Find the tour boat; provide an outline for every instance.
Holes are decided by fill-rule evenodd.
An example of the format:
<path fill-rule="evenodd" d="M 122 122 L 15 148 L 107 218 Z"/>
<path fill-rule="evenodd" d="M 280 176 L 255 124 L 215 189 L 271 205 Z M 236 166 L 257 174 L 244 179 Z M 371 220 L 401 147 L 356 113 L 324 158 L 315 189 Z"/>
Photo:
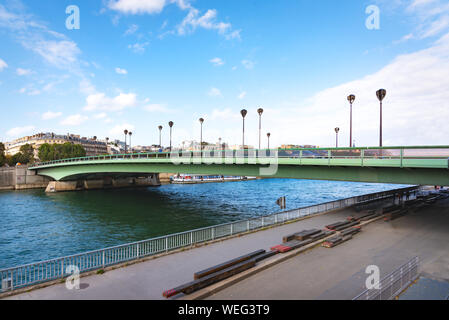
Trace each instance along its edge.
<path fill-rule="evenodd" d="M 221 182 L 236 181 L 253 180 L 257 179 L 256 177 L 238 176 L 232 176 L 210 175 L 203 175 L 181 174 L 177 174 L 179 175 L 171 176 L 170 179 L 171 183 L 176 184 L 189 184 L 206 183 Z"/>

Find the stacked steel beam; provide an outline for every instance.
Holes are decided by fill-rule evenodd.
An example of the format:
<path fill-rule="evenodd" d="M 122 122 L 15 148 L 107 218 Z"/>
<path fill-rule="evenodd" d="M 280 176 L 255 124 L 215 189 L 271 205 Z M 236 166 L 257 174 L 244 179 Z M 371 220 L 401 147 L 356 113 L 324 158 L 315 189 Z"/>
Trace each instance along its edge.
<path fill-rule="evenodd" d="M 198 272 L 194 273 L 194 281 L 190 282 L 169 290 L 163 292 L 163 296 L 167 298 L 183 293 L 184 294 L 188 294 L 223 280 L 249 269 L 255 266 L 257 262 L 261 261 L 278 253 L 277 251 L 266 252 L 265 250 L 258 250 L 234 259 L 233 259 Z"/>

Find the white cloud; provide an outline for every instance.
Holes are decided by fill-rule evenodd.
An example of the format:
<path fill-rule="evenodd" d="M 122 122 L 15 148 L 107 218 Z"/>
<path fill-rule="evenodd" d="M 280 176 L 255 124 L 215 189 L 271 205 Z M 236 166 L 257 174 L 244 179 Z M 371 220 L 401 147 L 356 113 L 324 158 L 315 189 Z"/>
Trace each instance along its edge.
<path fill-rule="evenodd" d="M 246 97 L 247 93 L 248 92 L 244 91 L 242 92 L 238 95 L 238 99 L 244 99 Z"/>
<path fill-rule="evenodd" d="M 225 35 L 225 38 L 228 40 L 239 39 L 239 40 L 241 39 L 240 32 L 241 34 L 241 30 L 236 30 L 234 31 L 233 31 Z"/>
<path fill-rule="evenodd" d="M 39 41 L 29 46 L 31 49 L 41 55 L 46 61 L 55 66 L 63 69 L 70 68 L 73 63 L 77 62 L 78 56 L 81 52 L 77 46 L 75 42 L 66 40 L 60 41 L 46 41 L 42 40 L 44 41 Z"/>
<path fill-rule="evenodd" d="M 159 104 L 152 104 L 148 105 L 143 107 L 143 108 L 145 111 L 152 112 L 166 113 L 170 113 L 171 112 L 165 105 Z"/>
<path fill-rule="evenodd" d="M 178 27 L 178 33 L 182 35 L 186 34 L 186 33 L 195 31 L 199 27 L 206 29 L 213 30 L 217 30 L 221 34 L 225 34 L 231 28 L 231 24 L 229 23 L 220 22 L 216 21 L 217 14 L 217 10 L 213 9 L 209 9 L 204 15 L 200 15 L 199 9 L 191 8 L 189 12 L 182 22 Z"/>
<path fill-rule="evenodd" d="M 214 58 L 208 61 L 211 63 L 215 66 L 220 66 L 224 65 L 224 61 L 220 58 L 216 57 L 217 58 Z"/>
<path fill-rule="evenodd" d="M 126 75 L 128 73 L 126 69 L 122 69 L 117 67 L 116 69 L 115 67 L 115 71 L 117 74 Z"/>
<path fill-rule="evenodd" d="M 63 34 L 54 31 L 48 28 L 46 23 L 42 22 L 36 20 L 33 15 L 25 13 L 24 6 L 11 6 L 16 12 L 9 11 L 2 5 L 0 5 L 0 27 L 9 30 L 14 39 L 25 48 L 38 54 L 46 61 L 50 64 L 58 68 L 66 70 L 79 75 L 81 71 L 80 61 L 78 59 L 81 52 L 76 43 Z"/>
<path fill-rule="evenodd" d="M 247 69 L 253 69 L 255 64 L 253 61 L 249 60 L 242 60 L 241 62 L 243 66 Z"/>
<path fill-rule="evenodd" d="M 217 10 L 213 9 L 209 9 L 202 15 L 199 10 L 193 7 L 188 0 L 109 0 L 108 5 L 109 9 L 125 14 L 157 14 L 163 11 L 164 7 L 170 4 L 176 4 L 180 9 L 184 11 L 188 10 L 188 14 L 178 26 L 175 31 L 180 35 L 182 35 L 193 32 L 198 28 L 202 28 L 210 30 L 216 30 L 220 34 L 224 35 L 227 40 L 236 39 L 240 39 L 240 30 L 231 31 L 232 27 L 230 23 L 219 21 L 217 21 Z M 168 31 L 158 37 L 162 39 L 165 35 L 174 33 L 174 31 Z M 128 29 L 131 33 L 136 32 L 135 27 L 132 29 Z M 166 25 L 165 21 L 162 30 Z"/>
<path fill-rule="evenodd" d="M 139 29 L 138 25 L 134 24 L 133 24 L 125 31 L 125 35 L 129 35 L 133 34 Z"/>
<path fill-rule="evenodd" d="M 114 138 L 123 138 L 125 129 L 129 131 L 133 131 L 135 128 L 135 126 L 128 123 L 124 123 L 124 124 L 117 125 L 112 128 L 109 132 L 112 135 L 116 137 Z"/>
<path fill-rule="evenodd" d="M 85 94 L 87 95 L 94 94 L 96 91 L 95 86 L 87 79 L 82 79 L 79 84 L 80 92 Z"/>
<path fill-rule="evenodd" d="M 240 113 L 232 111 L 230 108 L 225 108 L 225 109 L 218 110 L 220 109 L 214 109 L 210 117 L 210 120 L 237 120 L 241 119 Z"/>
<path fill-rule="evenodd" d="M 222 95 L 221 91 L 217 88 L 211 88 L 208 93 L 209 96 L 214 97 L 222 97 Z"/>
<path fill-rule="evenodd" d="M 33 96 L 41 94 L 41 91 L 30 86 L 31 87 L 24 87 L 19 90 L 19 93 L 23 94 L 27 94 L 28 95 Z"/>
<path fill-rule="evenodd" d="M 166 4 L 166 0 L 118 0 L 116 1 L 110 1 L 108 7 L 113 10 L 118 11 L 122 13 L 129 14 L 142 14 L 146 13 L 151 14 L 156 13 L 160 13 L 163 9 Z"/>
<path fill-rule="evenodd" d="M 57 118 L 63 115 L 62 114 L 61 112 L 57 112 L 47 111 L 49 112 L 45 112 L 42 116 L 42 119 L 45 120 L 49 120 Z"/>
<path fill-rule="evenodd" d="M 89 95 L 86 99 L 86 105 L 83 110 L 90 111 L 100 110 L 111 111 L 119 111 L 124 109 L 128 107 L 132 107 L 136 105 L 137 101 L 136 94 L 132 93 L 121 93 L 117 96 L 112 98 L 108 97 L 103 93 L 95 93 Z"/>
<path fill-rule="evenodd" d="M 17 68 L 16 70 L 16 74 L 20 76 L 30 75 L 32 72 L 32 70 L 28 69 Z"/>
<path fill-rule="evenodd" d="M 136 43 L 132 45 L 128 45 L 128 48 L 132 50 L 135 53 L 142 54 L 144 53 L 146 48 L 149 44 L 149 42 L 146 42 L 142 43 Z"/>
<path fill-rule="evenodd" d="M 13 128 L 8 131 L 7 130 L 7 135 L 11 137 L 17 137 L 26 134 L 28 134 L 34 130 L 36 128 L 33 126 L 26 126 L 24 127 L 17 127 Z"/>
<path fill-rule="evenodd" d="M 4 60 L 0 59 L 0 72 L 4 70 L 3 69 L 7 68 L 8 66 L 6 62 Z"/>
<path fill-rule="evenodd" d="M 379 103 L 375 95 L 376 89 L 385 88 L 388 92 L 383 104 L 383 130 L 384 145 L 421 145 L 446 144 L 449 131 L 447 124 L 449 117 L 449 82 L 440 80 L 449 78 L 449 33 L 428 48 L 409 54 L 400 55 L 379 71 L 359 79 L 330 88 L 317 93 L 301 106 L 295 103 L 285 107 L 272 109 L 266 108 L 268 116 L 263 120 L 273 132 L 273 142 L 280 143 L 316 144 L 322 146 L 334 145 L 335 134 L 332 129 L 340 126 L 340 145 L 349 146 L 349 107 L 345 97 L 353 92 L 356 96 L 353 111 L 353 135 L 357 145 L 370 146 L 378 146 L 379 132 Z"/>
<path fill-rule="evenodd" d="M 62 125 L 73 126 L 77 126 L 88 120 L 88 117 L 80 114 L 77 114 L 69 116 L 60 123 Z"/>
<path fill-rule="evenodd" d="M 103 119 L 107 118 L 107 114 L 103 112 L 104 113 L 100 113 L 93 116 L 95 117 L 92 118 L 97 119 Z"/>
<path fill-rule="evenodd" d="M 413 22 L 416 26 L 415 32 L 420 39 L 441 35 L 449 30 L 449 3 L 445 0 L 414 0 L 411 4 L 406 6 L 405 12 L 411 14 L 413 17 Z"/>

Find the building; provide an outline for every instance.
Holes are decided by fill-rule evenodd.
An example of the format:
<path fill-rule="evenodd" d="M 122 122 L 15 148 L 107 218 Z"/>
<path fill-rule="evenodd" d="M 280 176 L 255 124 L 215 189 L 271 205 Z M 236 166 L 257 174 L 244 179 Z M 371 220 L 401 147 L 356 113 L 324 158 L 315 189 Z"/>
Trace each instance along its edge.
<path fill-rule="evenodd" d="M 13 155 L 19 152 L 22 146 L 27 144 L 31 145 L 34 149 L 35 157 L 38 158 L 38 150 L 40 146 L 46 143 L 51 144 L 62 144 L 66 143 L 79 144 L 83 146 L 86 152 L 86 156 L 91 156 L 104 154 L 108 154 L 108 150 L 107 145 L 105 142 L 97 140 L 96 136 L 92 138 L 81 137 L 78 135 L 69 134 L 65 135 L 59 135 L 52 133 L 39 133 L 32 136 L 28 136 L 17 139 L 11 142 L 5 142 L 5 155 Z"/>

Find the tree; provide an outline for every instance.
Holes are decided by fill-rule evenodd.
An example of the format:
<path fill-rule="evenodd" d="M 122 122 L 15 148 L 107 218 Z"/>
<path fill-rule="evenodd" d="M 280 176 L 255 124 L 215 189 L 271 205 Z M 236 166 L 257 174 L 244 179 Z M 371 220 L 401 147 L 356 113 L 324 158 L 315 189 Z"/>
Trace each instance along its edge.
<path fill-rule="evenodd" d="M 18 153 L 18 157 L 17 157 L 20 163 L 25 164 L 27 164 L 34 161 L 34 150 L 33 146 L 29 144 L 26 144 L 20 147 L 20 152 Z"/>
<path fill-rule="evenodd" d="M 4 166 L 6 162 L 5 152 L 5 148 L 4 144 L 0 142 L 0 167 Z"/>
<path fill-rule="evenodd" d="M 82 157 L 86 156 L 86 152 L 83 146 L 76 144 L 67 143 L 61 144 L 49 144 L 47 143 L 40 146 L 38 152 L 38 156 L 41 161 L 49 161 L 62 159 Z"/>

